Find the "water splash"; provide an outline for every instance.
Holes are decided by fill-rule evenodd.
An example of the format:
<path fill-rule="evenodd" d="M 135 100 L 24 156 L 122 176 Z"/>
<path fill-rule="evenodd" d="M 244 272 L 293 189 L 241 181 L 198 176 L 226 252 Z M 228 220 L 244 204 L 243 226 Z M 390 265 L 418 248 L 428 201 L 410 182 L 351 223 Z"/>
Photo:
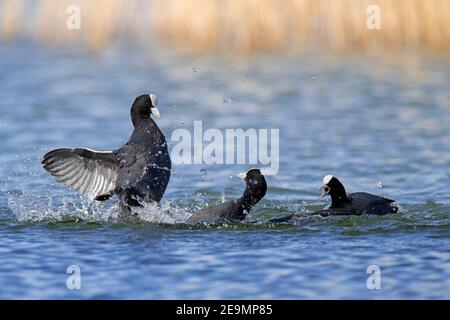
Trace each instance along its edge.
<path fill-rule="evenodd" d="M 63 221 L 70 219 L 89 221 L 116 221 L 118 218 L 118 211 L 116 206 L 109 203 L 95 203 L 84 197 L 80 196 L 71 197 L 67 196 L 66 197 L 56 194 L 42 196 L 38 195 L 34 192 L 24 190 L 17 192 L 8 192 L 7 195 L 8 206 L 19 222 Z"/>
<path fill-rule="evenodd" d="M 46 195 L 39 195 L 39 193 L 27 190 L 19 190 L 6 192 L 8 206 L 19 222 L 50 222 L 72 220 L 118 223 L 124 221 L 128 221 L 128 217 L 121 215 L 117 201 L 97 202 L 91 200 L 83 196 L 77 195 L 71 196 L 56 188 Z M 167 224 L 174 224 L 185 223 L 190 214 L 185 210 L 175 206 L 169 200 L 161 204 L 151 203 L 153 204 L 143 203 L 143 207 L 137 208 L 133 208 L 132 215 L 134 219 L 143 222 Z"/>
<path fill-rule="evenodd" d="M 161 204 L 155 203 L 142 203 L 142 207 L 137 207 L 133 208 L 132 213 L 134 215 L 140 220 L 144 222 L 166 224 L 180 224 L 185 223 L 191 214 L 185 210 L 181 208 L 175 206 L 168 200 Z"/>

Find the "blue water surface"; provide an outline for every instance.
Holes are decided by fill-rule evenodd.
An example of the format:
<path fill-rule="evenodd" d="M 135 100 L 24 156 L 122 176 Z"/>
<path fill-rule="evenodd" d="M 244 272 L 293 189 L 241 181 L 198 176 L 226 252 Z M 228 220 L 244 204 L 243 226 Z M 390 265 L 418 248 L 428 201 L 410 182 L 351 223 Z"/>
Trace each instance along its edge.
<path fill-rule="evenodd" d="M 0 298 L 63 299 L 83 298 L 144 299 L 311 299 L 450 298 L 450 200 L 448 187 L 450 175 L 450 63 L 442 57 L 381 57 L 305 55 L 299 56 L 259 56 L 238 60 L 213 54 L 196 57 L 181 55 L 163 48 L 133 50 L 119 46 L 96 55 L 68 48 L 46 48 L 28 43 L 0 43 Z M 148 207 L 141 213 L 142 222 L 118 221 L 114 201 L 97 205 L 60 185 L 39 166 L 42 155 L 51 148 L 81 146 L 102 150 L 111 150 L 125 143 L 132 129 L 128 111 L 135 97 L 148 91 L 159 95 L 161 118 L 158 122 L 172 147 L 177 143 L 170 139 L 174 129 L 185 128 L 192 132 L 194 121 L 202 121 L 203 129 L 279 129 L 279 172 L 267 178 L 270 190 L 244 223 L 188 227 L 182 222 L 196 209 L 241 196 L 244 185 L 233 175 L 254 165 L 248 164 L 220 165 L 174 165 L 171 179 L 162 204 L 164 210 Z M 326 205 L 328 200 L 319 198 L 317 188 L 325 174 L 336 174 L 351 191 L 366 191 L 396 199 L 403 209 L 399 215 L 379 217 L 309 217 L 292 224 L 274 225 L 267 223 L 267 219 L 295 212 L 310 212 Z M 66 269 L 75 264 L 81 269 L 81 290 L 68 290 Z M 381 271 L 381 289 L 369 289 L 367 267 L 377 265 Z"/>

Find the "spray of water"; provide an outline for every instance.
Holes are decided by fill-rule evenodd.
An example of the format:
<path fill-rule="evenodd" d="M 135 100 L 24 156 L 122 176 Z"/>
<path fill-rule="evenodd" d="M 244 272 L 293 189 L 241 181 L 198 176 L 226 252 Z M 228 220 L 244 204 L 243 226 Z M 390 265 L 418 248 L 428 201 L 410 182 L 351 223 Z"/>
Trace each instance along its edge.
<path fill-rule="evenodd" d="M 63 221 L 66 220 L 76 220 L 117 223 L 123 221 L 128 221 L 128 217 L 120 213 L 119 207 L 116 201 L 101 203 L 95 202 L 81 196 L 65 197 L 56 193 L 40 196 L 33 192 L 23 191 L 19 192 L 11 192 L 7 193 L 9 207 L 19 222 Z M 172 224 L 176 224 L 185 223 L 191 214 L 185 210 L 177 207 L 169 201 L 166 201 L 161 204 L 153 203 L 143 203 L 141 207 L 133 208 L 131 214 L 134 221 L 151 223 Z"/>

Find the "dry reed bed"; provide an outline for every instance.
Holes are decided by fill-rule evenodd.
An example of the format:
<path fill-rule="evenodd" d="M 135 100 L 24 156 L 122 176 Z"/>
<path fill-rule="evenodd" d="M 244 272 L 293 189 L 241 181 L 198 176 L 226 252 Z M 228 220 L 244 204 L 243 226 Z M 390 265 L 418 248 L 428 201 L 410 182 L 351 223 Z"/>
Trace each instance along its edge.
<path fill-rule="evenodd" d="M 176 0 L 0 0 L 1 16 L 0 27 L 3 38 L 10 39 L 20 35 L 25 35 L 50 43 L 82 44 L 93 50 L 99 50 L 120 38 L 148 42 L 151 37 L 186 49 L 202 51 L 211 50 L 239 53 L 247 53 L 272 50 L 300 50 L 309 46 L 318 46 L 337 51 L 380 49 L 409 49 L 442 52 L 448 52 L 450 44 L 450 0 Z M 66 29 L 67 7 L 72 4 L 80 5 L 82 15 L 81 30 L 70 30 Z M 377 5 L 381 10 L 381 30 L 369 30 L 366 25 L 368 14 L 366 10 L 369 5 Z"/>

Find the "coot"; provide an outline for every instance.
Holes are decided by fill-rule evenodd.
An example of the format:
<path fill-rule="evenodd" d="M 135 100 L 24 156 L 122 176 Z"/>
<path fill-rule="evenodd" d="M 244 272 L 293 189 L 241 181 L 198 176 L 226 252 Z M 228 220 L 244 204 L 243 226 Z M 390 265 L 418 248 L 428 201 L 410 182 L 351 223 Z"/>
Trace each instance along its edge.
<path fill-rule="evenodd" d="M 143 202 L 159 202 L 165 191 L 170 178 L 171 162 L 165 137 L 151 116 L 161 117 L 157 107 L 157 97 L 152 94 L 145 94 L 136 98 L 131 108 L 131 118 L 134 128 L 131 136 L 125 145 L 114 151 L 99 151 L 83 148 L 64 148 L 51 151 L 45 155 L 42 161 L 43 167 L 54 176 L 58 182 L 62 182 L 66 187 L 76 190 L 80 193 L 98 201 L 108 200 L 114 193 L 119 196 L 121 208 L 126 209 L 135 206 L 139 206 Z"/>
<path fill-rule="evenodd" d="M 221 221 L 239 221 L 243 220 L 254 206 L 265 196 L 267 189 L 267 184 L 264 176 L 259 169 L 254 168 L 245 173 L 241 173 L 236 176 L 246 181 L 246 188 L 241 198 L 223 203 L 213 208 L 207 208 L 193 213 L 187 221 L 188 224 L 194 224 L 206 222 L 209 223 Z"/>

